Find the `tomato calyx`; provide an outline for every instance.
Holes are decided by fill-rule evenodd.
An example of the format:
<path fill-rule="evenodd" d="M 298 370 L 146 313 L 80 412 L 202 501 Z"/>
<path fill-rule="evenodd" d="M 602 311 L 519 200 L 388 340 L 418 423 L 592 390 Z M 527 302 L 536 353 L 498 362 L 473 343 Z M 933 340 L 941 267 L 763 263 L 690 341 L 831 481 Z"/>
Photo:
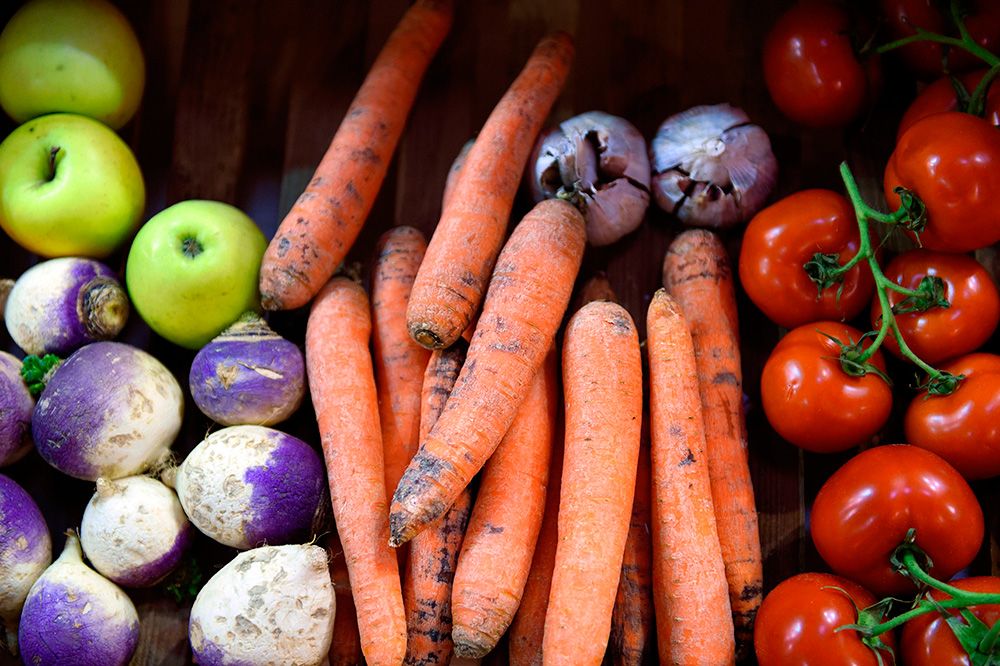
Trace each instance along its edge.
<path fill-rule="evenodd" d="M 823 291 L 838 284 L 837 297 L 838 301 L 843 291 L 845 272 L 839 262 L 839 255 L 835 253 L 824 253 L 816 252 L 812 259 L 803 264 L 803 268 L 809 277 L 817 285 L 817 300 L 821 299 Z"/>
<path fill-rule="evenodd" d="M 899 210 L 891 216 L 890 223 L 897 223 L 915 234 L 919 244 L 919 234 L 925 230 L 927 221 L 926 204 L 911 190 L 901 186 L 895 188 L 894 192 L 900 197 L 901 204 Z"/>
<path fill-rule="evenodd" d="M 816 332 L 831 340 L 840 350 L 836 358 L 839 362 L 842 370 L 848 375 L 854 377 L 862 377 L 870 373 L 874 374 L 891 386 L 891 379 L 879 368 L 869 361 L 874 353 L 868 348 L 864 348 L 863 344 L 866 339 L 877 336 L 874 331 L 865 332 L 857 341 L 850 339 L 845 343 L 836 337 L 816 328 Z"/>
<path fill-rule="evenodd" d="M 822 589 L 830 589 L 840 592 L 851 601 L 857 611 L 857 622 L 853 624 L 846 624 L 838 627 L 833 631 L 856 631 L 861 642 L 872 651 L 879 666 L 885 666 L 886 662 L 883 657 L 883 653 L 887 653 L 891 657 L 890 664 L 896 664 L 896 659 L 894 649 L 881 638 L 886 631 L 876 631 L 886 621 L 895 600 L 891 598 L 883 599 L 863 609 L 857 606 L 847 591 L 837 586 L 826 586 Z"/>
<path fill-rule="evenodd" d="M 950 304 L 945 295 L 945 283 L 940 277 L 928 275 L 922 278 L 915 291 L 891 307 L 893 315 L 899 315 L 925 311 L 934 308 L 949 308 Z"/>

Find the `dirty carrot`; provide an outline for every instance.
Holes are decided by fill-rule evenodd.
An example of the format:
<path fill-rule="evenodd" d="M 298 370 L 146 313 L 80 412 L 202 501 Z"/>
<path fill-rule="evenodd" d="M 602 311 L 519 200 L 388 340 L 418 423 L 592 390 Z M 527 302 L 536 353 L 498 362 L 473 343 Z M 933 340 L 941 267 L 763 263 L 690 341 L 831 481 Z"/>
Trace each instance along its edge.
<path fill-rule="evenodd" d="M 345 555 L 336 532 L 330 534 L 327 540 L 327 548 L 336 602 L 336 608 L 332 638 L 328 658 L 329 666 L 355 666 L 362 658 L 356 611 L 351 590 Z"/>
<path fill-rule="evenodd" d="M 558 526 L 559 537 L 543 637 L 543 663 L 547 666 L 567 665 L 582 666 L 601 664 L 608 643 L 611 619 L 630 521 L 639 452 L 642 411 L 642 367 L 637 333 L 629 313 L 616 303 L 597 301 L 585 305 L 572 317 L 566 329 L 562 361 L 565 414 L 564 456 Z"/>
<path fill-rule="evenodd" d="M 441 518 L 419 534 L 411 542 L 403 586 L 403 595 L 406 614 L 408 642 L 404 664 L 408 666 L 425 666 L 448 663 L 452 654 L 451 629 L 452 625 L 451 596 L 456 563 L 471 509 L 472 499 L 470 489 L 466 488 L 453 505 Z M 448 349 L 435 351 L 428 362 L 422 384 L 419 431 L 423 437 L 428 433 L 444 408 L 465 359 L 467 345 L 462 340 Z"/>
<path fill-rule="evenodd" d="M 664 260 L 663 273 L 664 285 L 680 306 L 692 334 L 703 413 L 709 473 L 721 548 L 725 565 L 736 635 L 737 660 L 752 650 L 752 624 L 762 598 L 762 562 L 754 495 L 750 474 L 742 405 L 742 380 L 738 328 L 733 277 L 727 253 L 717 235 L 705 230 L 691 230 L 680 233 L 669 246 Z"/>
<path fill-rule="evenodd" d="M 455 654 L 466 657 L 481 657 L 492 651 L 508 628 L 517 610 L 528 574 L 543 515 L 551 449 L 557 410 L 557 360 L 554 347 L 549 352 L 509 430 L 484 468 L 474 509 L 467 529 L 454 580 L 452 606 Z"/>
<path fill-rule="evenodd" d="M 353 244 L 368 215 L 383 181 L 424 73 L 452 24 L 452 0 L 417 0 L 404 15 L 374 62 L 308 185 L 281 223 L 262 260 L 259 283 L 262 307 L 269 310 L 287 310 L 305 305 L 333 274 Z"/>
<path fill-rule="evenodd" d="M 442 199 L 442 210 L 446 207 L 453 191 L 456 183 L 475 140 L 471 138 L 463 145 L 448 171 L 444 188 Z"/>
<path fill-rule="evenodd" d="M 576 300 L 577 305 L 576 309 L 593 301 L 608 301 L 617 302 L 617 299 L 609 280 L 604 272 L 599 272 L 586 281 L 580 290 Z"/>
<path fill-rule="evenodd" d="M 735 651 L 732 615 L 709 478 L 709 463 L 705 454 L 705 431 L 695 352 L 690 331 L 678 304 L 662 289 L 655 294 L 648 310 L 647 321 L 653 486 L 653 588 L 660 662 L 679 665 L 712 663 L 721 666 L 734 663 Z"/>
<path fill-rule="evenodd" d="M 573 55 L 572 40 L 566 33 L 555 32 L 540 40 L 521 72 L 489 116 L 469 152 L 431 239 L 426 256 L 415 281 L 407 315 L 409 331 L 417 342 L 429 348 L 447 347 L 455 341 L 467 327 L 483 296 L 492 268 L 503 243 L 513 202 L 531 150 L 545 120 L 565 81 Z"/>
<path fill-rule="evenodd" d="M 552 199 L 538 203 L 515 228 L 498 259 L 480 317 L 471 340 L 467 358 L 444 412 L 407 468 L 393 496 L 390 512 L 391 545 L 398 546 L 443 514 L 489 458 L 509 428 L 552 342 L 567 306 L 581 261 L 585 243 L 585 227 L 582 215 L 568 202 Z"/>
<path fill-rule="evenodd" d="M 410 226 L 399 226 L 385 232 L 378 241 L 371 282 L 371 295 L 374 362 L 384 456 L 387 501 L 417 449 L 419 438 L 421 389 L 429 352 L 411 339 L 405 325 L 405 312 L 413 280 L 426 249 L 426 241 L 422 232 Z"/>
<path fill-rule="evenodd" d="M 376 393 L 369 343 L 371 328 L 368 299 L 362 287 L 350 279 L 335 276 L 317 295 L 308 316 L 305 342 L 308 380 L 325 459 L 336 526 L 344 551 L 357 614 L 363 655 L 370 666 L 399 665 L 404 657 L 406 646 L 406 629 L 396 554 L 386 545 L 389 536 L 383 457 Z"/>

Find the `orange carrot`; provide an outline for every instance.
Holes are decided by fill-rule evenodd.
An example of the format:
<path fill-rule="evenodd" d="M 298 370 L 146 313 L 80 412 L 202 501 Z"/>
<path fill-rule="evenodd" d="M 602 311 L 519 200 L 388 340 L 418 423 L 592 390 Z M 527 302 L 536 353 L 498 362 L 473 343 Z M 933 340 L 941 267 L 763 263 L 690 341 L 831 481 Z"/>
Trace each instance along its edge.
<path fill-rule="evenodd" d="M 262 259 L 259 284 L 262 306 L 269 310 L 287 310 L 305 305 L 332 275 L 349 251 L 365 221 L 383 181 L 424 73 L 452 24 L 452 0 L 417 0 L 404 15 L 374 62 L 308 185 L 281 223 Z"/>
<path fill-rule="evenodd" d="M 735 659 L 733 620 L 716 522 L 709 471 L 710 463 L 705 454 L 705 433 L 694 346 L 686 321 L 677 303 L 661 289 L 654 295 L 647 314 L 647 349 L 649 358 L 652 462 L 653 466 L 653 557 L 654 599 L 660 662 L 674 664 L 733 664 Z"/>
<path fill-rule="evenodd" d="M 346 559 L 357 615 L 363 653 L 370 666 L 399 665 L 405 656 L 406 630 L 399 574 L 395 553 L 385 545 L 389 536 L 383 458 L 376 393 L 369 344 L 371 329 L 368 299 L 362 287 L 347 278 L 335 277 L 321 290 L 311 308 L 306 327 L 306 359 L 308 380 L 324 452 L 334 516 Z"/>
<path fill-rule="evenodd" d="M 385 232 L 378 241 L 371 284 L 372 318 L 374 362 L 384 456 L 386 493 L 392 492 L 417 449 L 419 438 L 421 387 L 429 355 L 428 351 L 413 341 L 406 330 L 405 313 L 413 280 L 426 249 L 426 242 L 422 233 L 413 227 L 399 226 Z"/>
<path fill-rule="evenodd" d="M 602 271 L 591 277 L 581 288 L 577 298 L 578 307 L 576 309 L 593 301 L 608 301 L 617 302 L 617 298 L 605 273 Z"/>
<path fill-rule="evenodd" d="M 471 138 L 463 145 L 448 171 L 446 178 L 442 200 L 442 209 L 446 208 L 456 183 L 475 140 Z"/>
<path fill-rule="evenodd" d="M 565 410 L 565 445 L 558 525 L 559 538 L 543 637 L 543 657 L 545 665 L 601 665 L 608 641 L 612 614 L 630 521 L 639 451 L 642 410 L 642 379 L 641 358 L 636 329 L 627 311 L 615 303 L 603 301 L 588 303 L 573 316 L 566 329 L 563 353 L 563 379 Z"/>
<path fill-rule="evenodd" d="M 585 244 L 585 228 L 582 215 L 570 203 L 554 199 L 538 203 L 517 226 L 500 254 L 464 366 L 445 410 L 411 462 L 394 493 L 390 513 L 391 545 L 398 546 L 445 512 L 494 451 L 509 428 L 555 336 L 578 273 Z"/>
<path fill-rule="evenodd" d="M 703 413 L 709 472 L 719 538 L 724 560 L 735 629 L 738 660 L 752 651 L 752 626 L 762 595 L 762 563 L 757 516 L 749 467 L 742 404 L 742 380 L 737 316 L 732 272 L 725 249 L 717 236 L 707 230 L 689 230 L 678 235 L 668 248 L 663 267 L 664 284 L 681 308 L 692 334 Z"/>
<path fill-rule="evenodd" d="M 452 605 L 455 654 L 466 657 L 481 657 L 492 651 L 508 628 L 518 608 L 541 524 L 545 500 L 552 440 L 557 409 L 557 368 L 556 353 L 553 347 L 548 354 L 510 428 L 484 469 L 474 509 L 467 529 L 454 580 Z"/>
<path fill-rule="evenodd" d="M 336 602 L 336 610 L 331 645 L 328 657 L 329 666 L 354 666 L 360 662 L 362 658 L 356 611 L 352 595 L 344 551 L 335 532 L 330 534 L 327 540 L 327 549 L 330 562 L 331 578 L 333 583 Z"/>
<path fill-rule="evenodd" d="M 404 605 L 406 609 L 408 643 L 404 664 L 411 666 L 425 666 L 448 663 L 452 653 L 451 630 L 452 626 L 451 595 L 456 563 L 471 509 L 472 499 L 470 489 L 466 488 L 444 516 L 419 534 L 410 543 L 410 551 L 403 588 Z M 425 373 L 421 395 L 420 434 L 425 436 L 439 417 L 458 376 L 465 357 L 467 345 L 461 341 L 446 350 L 437 350 L 432 354 Z"/>
<path fill-rule="evenodd" d="M 492 268 L 503 243 L 513 202 L 531 150 L 544 121 L 564 84 L 573 55 L 572 40 L 566 33 L 555 32 L 542 39 L 529 58 L 523 70 L 491 113 L 470 150 L 431 239 L 426 256 L 415 281 L 407 315 L 408 329 L 416 341 L 429 348 L 448 347 L 463 333 L 480 303 Z"/>

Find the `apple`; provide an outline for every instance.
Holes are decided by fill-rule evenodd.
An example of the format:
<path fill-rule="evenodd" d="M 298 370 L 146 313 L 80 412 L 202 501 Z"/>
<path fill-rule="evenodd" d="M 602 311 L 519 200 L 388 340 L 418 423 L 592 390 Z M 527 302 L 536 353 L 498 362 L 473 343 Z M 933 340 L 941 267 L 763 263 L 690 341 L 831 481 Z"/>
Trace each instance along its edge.
<path fill-rule="evenodd" d="M 127 240 L 141 221 L 145 203 L 145 189 L 140 168 L 131 150 L 116 133 L 96 120 L 75 114 L 50 114 L 29 121 L 18 127 L 0 143 L 0 226 L 16 242 L 31 252 L 45 257 L 78 256 L 100 259 L 106 257 Z"/>
<path fill-rule="evenodd" d="M 237 208 L 223 202 L 204 200 L 188 200 L 174 204 L 150 218 L 140 229 L 131 246 L 126 265 L 126 285 L 134 308 L 151 329 L 167 340 L 190 349 L 199 349 L 248 310 L 259 309 L 258 274 L 267 240 L 254 221 Z"/>
<path fill-rule="evenodd" d="M 145 79 L 145 64 L 139 42 L 127 19 L 113 4 L 104 0 L 31 0 L 13 15 L 0 36 L 0 106 L 18 123 L 47 113 L 58 112 L 76 113 L 97 119 L 114 129 L 120 128 L 133 116 L 140 103 Z"/>

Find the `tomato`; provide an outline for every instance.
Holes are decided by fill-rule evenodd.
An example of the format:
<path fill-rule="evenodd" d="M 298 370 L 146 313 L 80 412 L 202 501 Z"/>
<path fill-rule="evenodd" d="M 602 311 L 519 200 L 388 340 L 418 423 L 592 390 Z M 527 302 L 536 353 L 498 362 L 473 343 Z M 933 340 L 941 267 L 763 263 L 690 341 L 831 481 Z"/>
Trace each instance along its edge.
<path fill-rule="evenodd" d="M 888 420 L 893 402 L 890 386 L 874 372 L 858 377 L 847 375 L 838 359 L 840 348 L 828 335 L 846 344 L 860 340 L 862 333 L 846 324 L 826 321 L 807 324 L 792 330 L 776 345 L 764 366 L 761 378 L 761 402 L 769 422 L 776 432 L 787 441 L 809 451 L 820 452 L 837 452 L 867 442 Z M 885 365 L 881 352 L 876 352 L 869 362 L 884 373 Z"/>
<path fill-rule="evenodd" d="M 813 541 L 820 555 L 835 573 L 855 581 L 880 596 L 912 594 L 916 591 L 912 581 L 895 572 L 890 563 L 891 554 L 905 540 L 908 530 L 915 529 L 915 542 L 932 560 L 931 575 L 946 580 L 970 563 L 980 548 L 984 534 L 983 512 L 971 488 L 958 472 L 940 457 L 919 447 L 906 445 L 885 445 L 866 450 L 851 459 L 830 476 L 818 493 L 812 507 L 810 529 Z"/>
<path fill-rule="evenodd" d="M 936 307 L 923 311 L 897 315 L 895 320 L 906 343 L 917 356 L 927 363 L 932 364 L 976 350 L 990 338 L 1000 321 L 1000 296 L 990 276 L 983 266 L 970 256 L 918 249 L 902 253 L 892 260 L 884 270 L 886 277 L 897 284 L 914 290 L 925 276 L 937 276 L 943 280 L 944 294 L 950 305 L 946 308 Z M 876 329 L 880 324 L 882 312 L 877 299 L 872 303 L 871 320 Z M 883 345 L 896 355 L 900 356 L 894 336 L 890 334 Z M 888 293 L 890 304 L 895 305 L 906 297 L 890 289 Z"/>
<path fill-rule="evenodd" d="M 956 637 L 943 615 L 937 612 L 932 612 L 907 621 L 903 626 L 900 641 L 900 661 L 908 666 L 971 666 L 969 656 Z M 1000 578 L 992 576 L 980 576 L 953 581 L 949 584 L 962 590 L 981 593 L 1000 593 Z M 970 612 L 988 627 L 1000 621 L 1000 605 L 969 606 Z M 933 598 L 940 600 L 951 599 L 950 595 L 934 590 L 930 593 Z M 956 615 L 956 611 L 952 609 L 951 614 Z"/>
<path fill-rule="evenodd" d="M 995 198 L 1000 189 L 1000 132 L 984 120 L 964 113 L 951 112 L 932 115 L 917 122 L 902 135 L 887 165 L 884 181 L 885 194 L 890 207 L 897 208 L 901 199 L 893 190 L 899 185 L 911 190 L 927 205 L 927 225 L 920 237 L 921 244 L 929 249 L 953 252 L 964 252 L 988 246 L 1000 240 L 1000 209 Z"/>
<path fill-rule="evenodd" d="M 897 132 L 897 141 L 907 129 L 921 119 L 934 114 L 958 110 L 958 97 L 951 80 L 947 77 L 939 79 L 922 90 L 908 108 L 901 119 Z M 1000 84 L 995 83 L 990 86 L 985 105 L 985 118 L 992 126 L 1000 126 Z M 971 96 L 986 70 L 981 70 L 958 77 L 965 88 Z"/>
<path fill-rule="evenodd" d="M 787 666 L 806 664 L 827 664 L 841 666 L 875 666 L 879 663 L 874 650 L 863 643 L 858 632 L 849 630 L 835 631 L 839 626 L 858 623 L 858 609 L 863 609 L 878 601 L 871 593 L 852 581 L 834 575 L 822 573 L 802 573 L 782 581 L 765 597 L 756 617 L 754 628 L 754 646 L 759 666 Z M 889 632 L 881 636 L 882 640 L 891 647 L 895 647 L 895 637 Z M 882 652 L 885 665 L 893 663 L 889 652 Z"/>
<path fill-rule="evenodd" d="M 757 213 L 745 229 L 739 260 L 739 273 L 742 286 L 751 300 L 774 322 L 783 327 L 792 328 L 811 321 L 852 319 L 865 308 L 873 293 L 874 283 L 866 263 L 859 264 L 846 273 L 842 290 L 838 299 L 838 285 L 825 289 L 819 299 L 817 286 L 804 271 L 803 265 L 817 253 L 836 254 L 842 264 L 854 256 L 859 248 L 859 233 L 853 209 L 845 197 L 830 190 L 812 189 L 799 192 L 783 199 Z"/>
<path fill-rule="evenodd" d="M 918 396 L 910 403 L 904 418 L 904 430 L 908 441 L 915 445 L 934 452 L 946 460 L 968 479 L 981 479 L 1000 475 L 1000 356 L 984 353 L 974 353 L 959 358 L 939 368 L 952 373 L 966 375 L 956 390 L 948 396 Z"/>
<path fill-rule="evenodd" d="M 871 58 L 862 63 L 855 53 L 848 34 L 850 28 L 848 15 L 838 6 L 829 2 L 800 2 L 781 15 L 766 37 L 763 48 L 763 63 L 766 86 L 776 106 L 789 118 L 804 125 L 815 127 L 829 127 L 842 126 L 857 118 L 874 95 L 879 74 L 877 59 Z"/>
<path fill-rule="evenodd" d="M 891 41 L 915 34 L 914 25 L 929 31 L 958 37 L 957 32 L 948 14 L 937 9 L 943 4 L 947 8 L 948 2 L 940 3 L 936 0 L 881 0 L 882 12 L 887 20 L 889 36 Z M 993 0 L 968 0 L 964 3 L 970 11 L 964 22 L 975 42 L 995 53 L 1000 44 L 1000 4 Z M 897 52 L 904 62 L 921 78 L 928 79 L 943 75 L 943 53 L 941 44 L 929 42 L 919 42 L 899 48 Z M 983 61 L 962 49 L 949 49 L 948 68 L 952 73 L 961 72 L 983 65 Z"/>

